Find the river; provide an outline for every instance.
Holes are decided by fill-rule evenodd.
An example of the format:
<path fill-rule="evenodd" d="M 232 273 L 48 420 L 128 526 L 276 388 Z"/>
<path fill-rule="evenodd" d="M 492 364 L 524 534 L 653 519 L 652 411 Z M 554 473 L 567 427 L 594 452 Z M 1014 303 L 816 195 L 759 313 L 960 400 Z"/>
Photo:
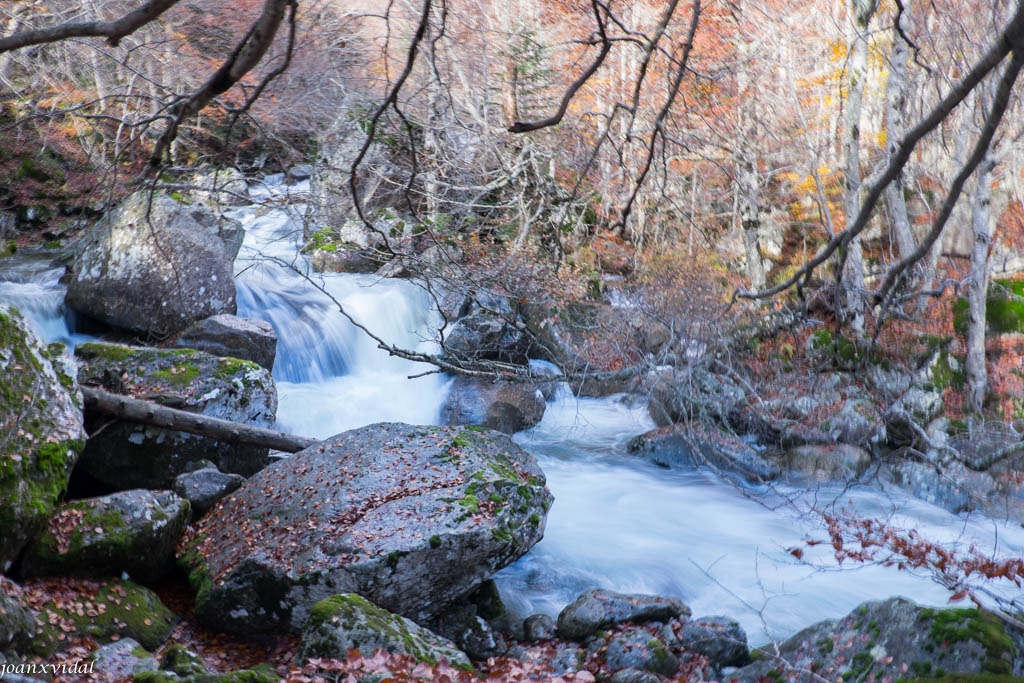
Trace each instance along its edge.
<path fill-rule="evenodd" d="M 564 387 L 550 401 L 542 423 L 514 438 L 539 460 L 555 498 L 543 540 L 524 557 L 495 576 L 507 604 L 522 617 L 538 611 L 554 615 L 582 591 L 594 587 L 681 597 L 697 615 L 725 614 L 740 621 L 754 645 L 787 636 L 818 620 L 842 616 L 863 601 L 903 595 L 926 604 L 944 605 L 949 595 L 926 575 L 877 566 L 836 567 L 828 545 L 806 549 L 808 562 L 798 562 L 787 550 L 809 538 L 824 538 L 822 519 L 813 510 L 833 506 L 885 518 L 937 540 L 1019 555 L 1024 551 L 1024 529 L 981 517 L 959 517 L 907 496 L 864 489 L 850 490 L 741 487 L 705 471 L 669 471 L 626 453 L 628 439 L 653 427 L 644 407 L 627 396 L 576 399 Z M 304 184 L 286 186 L 275 179 L 250 189 L 255 204 L 228 210 L 246 227 L 246 238 L 236 263 L 239 314 L 271 321 L 280 339 L 274 373 L 280 395 L 279 428 L 318 438 L 377 421 L 436 424 L 451 379 L 436 373 L 408 379 L 432 368 L 389 356 L 338 312 L 340 307 L 380 337 L 404 347 L 431 350 L 438 319 L 425 292 L 410 282 L 365 275 L 321 275 L 312 273 L 299 251 Z M 50 265 L 51 255 L 36 252 L 0 261 L 0 299 L 16 305 L 35 321 L 45 339 L 75 343 L 86 336 L 69 332 L 62 305 L 61 268 Z"/>

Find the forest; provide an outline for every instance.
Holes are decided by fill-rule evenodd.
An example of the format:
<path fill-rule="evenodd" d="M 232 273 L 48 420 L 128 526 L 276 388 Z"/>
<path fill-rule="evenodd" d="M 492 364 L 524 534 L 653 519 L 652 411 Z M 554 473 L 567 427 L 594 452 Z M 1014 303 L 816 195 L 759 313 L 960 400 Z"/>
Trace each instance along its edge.
<path fill-rule="evenodd" d="M 254 680 L 818 680 L 959 680 L 945 674 L 984 674 L 994 681 L 1024 675 L 1024 619 L 1018 597 L 1024 570 L 1024 86 L 1024 3 L 1020 0 L 501 0 L 12 0 L 0 8 L 0 362 L 33 377 L 1 379 L 0 492 L 27 510 L 0 517 L 0 608 L 64 631 L 22 646 L 17 627 L 0 624 L 0 665 L 88 657 L 119 640 L 79 626 L 63 609 L 101 612 L 129 577 L 178 625 L 138 645 L 167 672 L 247 670 Z M 767 534 L 779 509 L 796 521 L 772 543 L 779 556 L 819 577 L 852 566 L 924 577 L 943 598 L 899 601 L 835 603 L 806 643 L 789 637 L 818 619 L 774 616 L 761 574 L 729 574 L 703 555 L 675 573 L 729 594 L 722 604 L 746 616 L 689 618 L 706 594 L 616 569 L 573 569 L 560 511 L 575 504 L 572 525 L 601 525 L 573 477 L 603 492 L 605 469 L 623 461 L 651 497 L 722 497 L 734 525 L 754 499 L 750 535 Z M 80 571 L 61 558 L 111 531 L 96 501 L 121 494 L 174 518 L 157 560 L 138 565 Z M 427 645 L 361 647 L 325 626 L 354 618 L 380 624 L 384 614 Z M 177 490 L 206 467 L 219 493 L 206 502 Z M 559 585 L 554 595 L 536 593 L 527 566 Z M 642 520 L 691 512 L 652 501 Z M 906 641 L 914 618 L 937 644 Z M 146 440 L 159 432 L 175 444 L 164 456 Z M 712 472 L 713 488 L 691 488 L 693 472 Z M 133 669 L 123 679 L 159 681 L 162 672 Z M 370 446 L 395 458 L 385 467 L 366 454 Z M 969 640 L 985 654 L 972 660 L 958 649 Z M 329 497 L 331 477 L 354 492 Z M 562 448 L 584 453 L 567 468 Z"/>

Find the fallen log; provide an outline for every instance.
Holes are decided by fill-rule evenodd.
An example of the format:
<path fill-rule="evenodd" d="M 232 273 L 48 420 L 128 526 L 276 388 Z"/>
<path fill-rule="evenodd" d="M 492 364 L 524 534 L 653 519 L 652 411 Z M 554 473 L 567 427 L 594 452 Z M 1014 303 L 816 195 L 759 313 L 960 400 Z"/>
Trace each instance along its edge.
<path fill-rule="evenodd" d="M 83 385 L 81 389 L 86 410 L 127 421 L 205 436 L 223 442 L 252 445 L 293 453 L 315 444 L 318 440 L 287 433 L 243 424 L 181 410 Z"/>

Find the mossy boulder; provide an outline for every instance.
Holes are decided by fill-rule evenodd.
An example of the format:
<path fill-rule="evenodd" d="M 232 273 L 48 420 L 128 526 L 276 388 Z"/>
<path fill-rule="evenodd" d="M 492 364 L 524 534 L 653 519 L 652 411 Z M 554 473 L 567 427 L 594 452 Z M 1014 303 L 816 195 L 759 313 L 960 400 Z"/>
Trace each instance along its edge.
<path fill-rule="evenodd" d="M 680 660 L 663 640 L 644 629 L 635 627 L 626 629 L 608 638 L 600 651 L 600 656 L 608 670 L 615 671 L 626 669 L 635 669 L 653 672 L 665 676 L 672 676 L 679 670 Z"/>
<path fill-rule="evenodd" d="M 233 261 L 242 235 L 240 222 L 221 217 L 202 204 L 182 204 L 167 194 L 139 191 L 129 197 L 91 229 L 72 265 L 66 300 L 70 308 L 113 327 L 151 338 L 164 338 L 183 330 L 196 321 L 219 313 L 236 313 Z"/>
<path fill-rule="evenodd" d="M 80 364 L 78 378 L 83 384 L 98 385 L 115 392 L 144 398 L 183 410 L 266 428 L 273 427 L 276 421 L 277 400 L 276 389 L 269 371 L 250 361 L 219 357 L 190 349 L 160 349 L 91 342 L 78 345 L 75 352 Z M 267 448 L 229 444 L 190 434 L 127 422 L 107 423 L 110 419 L 101 415 L 87 425 L 97 432 L 87 443 L 79 464 L 83 471 L 113 489 L 151 488 L 162 489 L 171 488 L 177 475 L 189 470 L 191 464 L 204 460 L 213 461 L 221 471 L 249 476 L 265 466 L 268 456 Z"/>
<path fill-rule="evenodd" d="M 73 373 L 69 373 L 59 345 L 49 348 L 42 343 L 16 309 L 0 303 L 0 445 L 0 556 L 0 572 L 7 571 L 24 546 L 42 527 L 53 512 L 67 486 L 70 473 L 76 462 L 85 440 L 79 393 Z"/>
<path fill-rule="evenodd" d="M 211 672 L 199 656 L 180 645 L 172 645 L 164 654 L 161 660 L 160 669 L 156 671 L 146 671 L 136 674 L 132 679 L 133 683 L 276 683 L 282 679 L 270 665 L 265 664 L 243 670 L 223 673 Z"/>
<path fill-rule="evenodd" d="M 342 433 L 272 465 L 255 475 L 190 529 L 190 538 L 179 547 L 179 561 L 197 591 L 196 616 L 210 628 L 241 633 L 299 631 L 314 603 L 337 593 L 358 593 L 382 607 L 424 623 L 473 590 L 484 579 L 523 555 L 542 537 L 547 510 L 553 500 L 535 459 L 503 434 L 475 428 L 420 427 L 387 422 Z"/>
<path fill-rule="evenodd" d="M 41 606 L 40 613 L 41 628 L 33 647 L 36 652 L 51 652 L 62 649 L 69 636 L 88 637 L 102 643 L 114 641 L 124 637 L 132 638 L 148 651 L 154 651 L 165 642 L 180 619 L 162 603 L 155 592 L 127 580 L 60 579 L 31 579 L 24 582 L 25 589 L 56 596 Z"/>
<path fill-rule="evenodd" d="M 884 680 L 932 676 L 941 677 L 948 673 L 1020 675 L 1015 641 L 1002 621 L 992 614 L 976 609 L 935 609 L 922 607 L 902 598 L 892 598 L 884 601 L 864 603 L 844 618 L 817 623 L 780 644 L 778 652 L 768 646 L 756 652 L 756 661 L 731 675 L 737 681 L 785 680 L 808 670 L 830 680 Z"/>
<path fill-rule="evenodd" d="M 456 666 L 470 667 L 469 658 L 450 641 L 404 617 L 390 613 L 356 594 L 343 594 L 324 599 L 314 605 L 302 630 L 301 640 L 297 659 L 303 663 L 313 657 L 345 659 L 350 649 L 358 650 L 363 656 L 371 656 L 378 648 L 394 654 L 408 655 L 423 663 L 434 664 L 443 659 Z"/>
<path fill-rule="evenodd" d="M 97 498 L 79 500 L 61 505 L 42 532 L 29 543 L 19 565 L 20 574 L 27 576 L 71 576 L 95 578 L 128 574 L 132 579 L 145 583 L 154 582 L 166 576 L 173 567 L 175 547 L 189 519 L 189 502 L 168 491 L 152 491 L 139 489 L 120 492 Z"/>

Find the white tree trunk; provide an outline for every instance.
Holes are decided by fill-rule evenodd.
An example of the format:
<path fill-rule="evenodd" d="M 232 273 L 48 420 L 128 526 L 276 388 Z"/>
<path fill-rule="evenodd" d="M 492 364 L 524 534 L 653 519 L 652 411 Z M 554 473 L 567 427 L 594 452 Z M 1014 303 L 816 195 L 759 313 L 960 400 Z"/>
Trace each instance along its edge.
<path fill-rule="evenodd" d="M 887 139 L 887 155 L 891 158 L 895 154 L 906 127 L 905 122 L 908 88 L 908 77 L 907 73 L 909 46 L 904 38 L 905 32 L 910 30 L 910 0 L 905 0 L 903 17 L 900 26 L 904 33 L 894 29 L 892 52 L 890 58 L 890 70 L 886 93 Z M 885 190 L 885 201 L 891 230 L 898 249 L 900 258 L 906 258 L 912 254 L 916 247 L 916 242 L 911 230 L 904 193 L 904 176 L 902 171 Z"/>
<path fill-rule="evenodd" d="M 991 215 L 991 178 L 995 163 L 989 154 L 979 166 L 977 172 L 977 185 L 973 199 L 971 220 L 973 239 L 968 286 L 969 322 L 967 339 L 966 378 L 970 408 L 976 412 L 981 412 L 987 387 L 987 372 L 985 358 L 986 324 L 986 304 L 989 275 L 989 253 L 992 236 Z"/>

